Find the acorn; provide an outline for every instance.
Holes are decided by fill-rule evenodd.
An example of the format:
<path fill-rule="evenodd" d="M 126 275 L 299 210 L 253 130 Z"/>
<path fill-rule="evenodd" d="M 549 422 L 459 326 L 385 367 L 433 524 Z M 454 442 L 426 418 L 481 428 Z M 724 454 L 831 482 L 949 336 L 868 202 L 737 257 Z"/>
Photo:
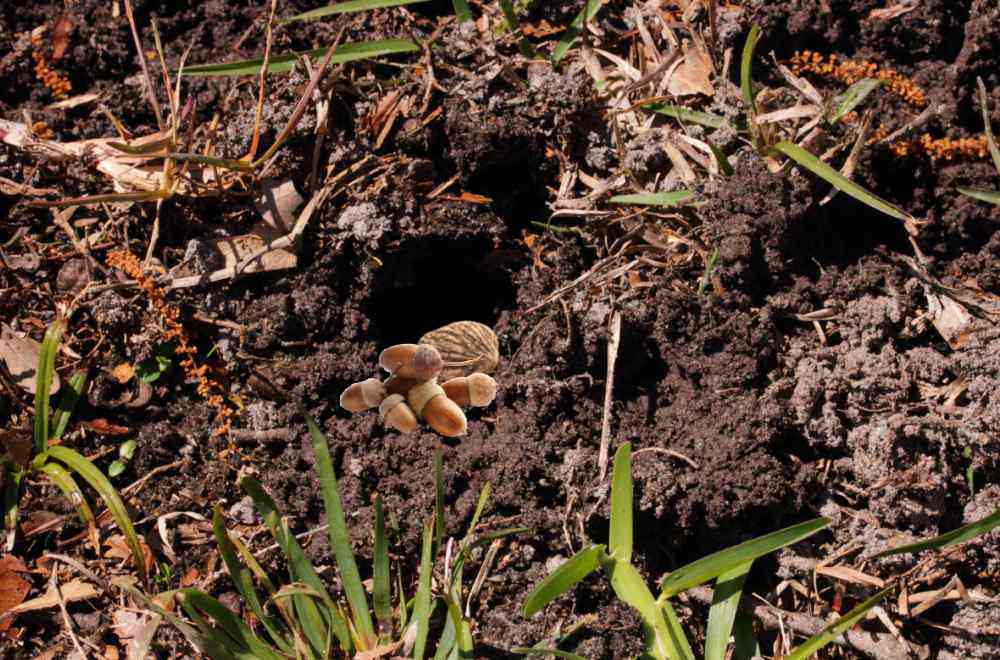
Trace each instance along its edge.
<path fill-rule="evenodd" d="M 382 382 L 388 395 L 397 394 L 406 395 L 412 387 L 418 384 L 417 379 L 407 378 L 403 378 L 397 375 L 393 375 Z"/>
<path fill-rule="evenodd" d="M 425 382 L 412 387 L 407 397 L 411 409 L 423 420 L 436 431 L 445 437 L 457 437 L 465 434 L 467 430 L 467 423 L 465 415 L 459 406 L 445 395 L 444 389 L 435 382 Z"/>
<path fill-rule="evenodd" d="M 463 408 L 471 406 L 482 407 L 490 405 L 495 398 L 497 391 L 497 382 L 487 374 L 477 372 L 466 376 L 462 376 L 450 379 L 441 385 L 447 397 Z"/>
<path fill-rule="evenodd" d="M 420 382 L 428 381 L 437 377 L 443 366 L 443 359 L 435 347 L 425 344 L 397 344 L 386 349 L 380 354 L 379 363 L 382 368 L 391 373 L 402 378 L 414 379 Z"/>
<path fill-rule="evenodd" d="M 344 390 L 340 397 L 340 404 L 342 408 L 352 412 L 360 412 L 380 405 L 386 397 L 386 387 L 381 381 L 375 378 L 371 378 L 364 381 L 354 383 Z"/>
<path fill-rule="evenodd" d="M 379 412 L 380 420 L 387 425 L 403 433 L 409 433 L 415 431 L 418 426 L 418 421 L 413 411 L 407 403 L 404 397 L 400 394 L 391 394 L 386 397 L 379 406 Z"/>

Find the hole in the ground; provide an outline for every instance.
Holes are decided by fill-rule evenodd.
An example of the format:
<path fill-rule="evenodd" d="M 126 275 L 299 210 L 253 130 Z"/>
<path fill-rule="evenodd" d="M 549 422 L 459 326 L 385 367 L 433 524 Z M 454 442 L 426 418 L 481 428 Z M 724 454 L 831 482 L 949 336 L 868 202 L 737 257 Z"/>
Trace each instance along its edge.
<path fill-rule="evenodd" d="M 414 342 L 426 332 L 458 320 L 471 320 L 493 325 L 503 310 L 514 306 L 516 297 L 509 266 L 500 260 L 490 237 L 460 240 L 434 239 L 410 242 L 403 248 L 385 257 L 374 278 L 368 311 L 379 345 Z"/>

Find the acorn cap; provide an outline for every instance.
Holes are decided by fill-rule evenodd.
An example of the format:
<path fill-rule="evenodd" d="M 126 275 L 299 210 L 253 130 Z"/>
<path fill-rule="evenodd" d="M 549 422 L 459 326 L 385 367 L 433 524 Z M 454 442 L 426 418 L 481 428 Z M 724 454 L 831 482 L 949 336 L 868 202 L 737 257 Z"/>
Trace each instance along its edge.
<path fill-rule="evenodd" d="M 443 360 L 441 355 L 437 349 L 433 346 L 428 344 L 420 344 L 413 354 L 412 361 L 413 377 L 419 382 L 429 381 L 436 378 L 441 371 L 443 366 Z"/>
<path fill-rule="evenodd" d="M 498 387 L 497 382 L 493 378 L 486 374 L 477 372 L 467 376 L 471 406 L 484 407 L 490 405 L 495 399 Z"/>
<path fill-rule="evenodd" d="M 339 399 L 340 406 L 352 412 L 360 412 L 378 406 L 386 398 L 386 390 L 384 384 L 377 379 L 371 378 L 364 381 L 354 383 L 344 390 Z"/>
<path fill-rule="evenodd" d="M 393 394 L 386 397 L 380 405 L 379 410 L 380 420 L 387 425 L 403 433 L 408 433 L 416 430 L 418 426 L 418 422 L 416 417 L 411 409 L 407 404 L 403 396 L 399 394 Z"/>

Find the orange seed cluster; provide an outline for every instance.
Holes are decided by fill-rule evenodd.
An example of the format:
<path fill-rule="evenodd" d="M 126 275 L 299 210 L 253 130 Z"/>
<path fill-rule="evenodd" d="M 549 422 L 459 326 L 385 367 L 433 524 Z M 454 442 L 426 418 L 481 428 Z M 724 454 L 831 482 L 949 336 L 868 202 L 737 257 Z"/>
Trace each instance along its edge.
<path fill-rule="evenodd" d="M 180 364 L 189 378 L 198 382 L 197 391 L 216 411 L 217 426 L 214 435 L 223 435 L 229 432 L 231 424 L 232 410 L 226 405 L 224 396 L 225 390 L 219 382 L 211 377 L 207 366 L 196 364 L 196 349 L 190 344 L 183 326 L 179 321 L 180 311 L 166 301 L 165 294 L 152 277 L 144 272 L 137 257 L 127 250 L 117 250 L 108 254 L 107 261 L 108 265 L 120 270 L 134 279 L 153 304 L 154 308 L 161 318 L 166 328 L 164 339 L 176 342 L 176 354 L 181 357 Z"/>
<path fill-rule="evenodd" d="M 44 45 L 41 31 L 37 31 L 31 36 L 32 50 L 32 57 L 35 63 L 34 71 L 37 78 L 49 89 L 56 98 L 65 98 L 72 89 L 71 82 L 59 73 L 51 68 L 47 57 L 44 52 Z"/>
<path fill-rule="evenodd" d="M 792 70 L 797 75 L 807 72 L 836 80 L 848 86 L 864 78 L 873 78 L 886 81 L 891 91 L 909 104 L 918 107 L 923 107 L 927 104 L 924 92 L 915 82 L 892 68 L 880 67 L 875 63 L 867 61 L 854 61 L 846 59 L 840 60 L 836 54 L 825 56 L 815 51 L 801 51 L 794 54 L 790 60 Z"/>
<path fill-rule="evenodd" d="M 897 142 L 890 145 L 890 149 L 898 156 L 905 156 L 917 151 L 930 157 L 932 161 L 941 160 L 951 161 L 960 156 L 970 158 L 985 158 L 988 153 L 988 144 L 985 136 L 981 136 L 955 139 L 947 137 L 935 138 L 924 132 L 917 140 Z"/>

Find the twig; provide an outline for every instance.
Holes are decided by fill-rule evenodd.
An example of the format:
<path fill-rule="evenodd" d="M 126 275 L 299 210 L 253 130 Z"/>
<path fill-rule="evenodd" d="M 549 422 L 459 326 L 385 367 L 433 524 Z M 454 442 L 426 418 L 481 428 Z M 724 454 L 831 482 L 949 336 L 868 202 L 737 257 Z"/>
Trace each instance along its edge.
<path fill-rule="evenodd" d="M 647 447 L 633 452 L 633 458 L 644 453 L 660 453 L 668 455 L 683 461 L 696 469 L 700 468 L 699 464 L 684 454 L 671 449 L 655 447 Z"/>
<path fill-rule="evenodd" d="M 607 348 L 607 371 L 605 391 L 601 438 L 598 463 L 599 467 L 599 481 L 603 482 L 606 474 L 611 432 L 610 425 L 613 396 L 614 377 L 621 331 L 621 314 L 616 310 L 612 315 L 609 326 L 609 332 Z"/>
<path fill-rule="evenodd" d="M 165 127 L 163 118 L 159 103 L 156 96 L 151 76 L 146 63 L 146 59 L 136 25 L 133 11 L 132 0 L 125 0 L 126 15 L 128 20 L 136 49 L 137 54 L 146 84 L 149 101 L 154 112 L 159 130 L 163 131 Z"/>
<path fill-rule="evenodd" d="M 56 596 L 62 616 L 63 622 L 77 652 L 83 660 L 87 659 L 87 654 L 83 649 L 73 629 L 72 622 L 69 616 L 63 596 L 58 584 L 56 567 L 53 565 L 50 581 L 50 588 Z"/>

